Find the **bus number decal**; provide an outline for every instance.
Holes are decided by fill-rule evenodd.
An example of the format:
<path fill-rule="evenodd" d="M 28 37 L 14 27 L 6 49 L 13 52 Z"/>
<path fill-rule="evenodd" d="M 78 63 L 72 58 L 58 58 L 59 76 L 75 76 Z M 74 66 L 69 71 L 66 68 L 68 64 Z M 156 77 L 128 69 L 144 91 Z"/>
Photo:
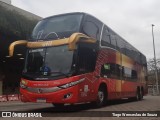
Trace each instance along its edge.
<path fill-rule="evenodd" d="M 46 41 L 42 46 L 44 47 L 51 46 L 52 46 L 52 41 Z"/>
<path fill-rule="evenodd" d="M 84 85 L 84 92 L 88 92 L 89 91 L 88 86 L 89 85 Z"/>

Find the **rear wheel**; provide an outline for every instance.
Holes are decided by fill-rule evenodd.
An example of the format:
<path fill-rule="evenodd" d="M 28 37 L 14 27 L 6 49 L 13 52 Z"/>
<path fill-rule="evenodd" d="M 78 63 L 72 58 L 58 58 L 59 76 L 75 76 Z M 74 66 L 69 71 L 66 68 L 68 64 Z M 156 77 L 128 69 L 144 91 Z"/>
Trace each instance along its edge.
<path fill-rule="evenodd" d="M 136 95 L 136 99 L 137 101 L 142 100 L 142 95 L 143 97 L 141 90 L 137 89 Z"/>
<path fill-rule="evenodd" d="M 137 87 L 136 96 L 134 97 L 129 98 L 129 100 L 134 101 L 138 101 L 143 99 L 143 89 L 142 91 L 138 88 Z"/>
<path fill-rule="evenodd" d="M 141 99 L 143 99 L 144 93 L 143 87 L 141 90 Z"/>

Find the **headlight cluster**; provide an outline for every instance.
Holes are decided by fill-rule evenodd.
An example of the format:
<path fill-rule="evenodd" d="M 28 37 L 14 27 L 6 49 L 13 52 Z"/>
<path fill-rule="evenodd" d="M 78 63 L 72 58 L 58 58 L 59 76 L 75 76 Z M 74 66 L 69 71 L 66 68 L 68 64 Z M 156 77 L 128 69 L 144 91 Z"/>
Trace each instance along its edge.
<path fill-rule="evenodd" d="M 64 88 L 62 89 L 68 88 L 72 86 L 76 85 L 84 81 L 86 79 L 84 78 L 81 79 L 77 81 L 71 82 L 57 87 Z"/>
<path fill-rule="evenodd" d="M 72 82 L 59 86 L 58 87 L 63 89 L 71 87 L 80 83 L 84 81 L 85 79 L 86 78 L 81 78 L 83 79 L 80 79 L 76 81 Z M 24 89 L 28 88 L 27 87 L 27 82 L 23 80 L 20 82 L 20 87 Z"/>
<path fill-rule="evenodd" d="M 20 83 L 20 87 L 24 89 L 27 88 L 27 82 L 24 80 L 23 79 Z"/>
<path fill-rule="evenodd" d="M 24 89 L 28 87 L 22 83 L 20 83 L 20 87 Z"/>

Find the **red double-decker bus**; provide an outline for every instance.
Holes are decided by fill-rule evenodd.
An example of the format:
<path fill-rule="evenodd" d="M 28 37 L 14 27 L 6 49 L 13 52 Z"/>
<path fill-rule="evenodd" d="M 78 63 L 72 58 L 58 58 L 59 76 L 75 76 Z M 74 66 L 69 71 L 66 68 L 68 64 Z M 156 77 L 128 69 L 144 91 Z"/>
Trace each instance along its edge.
<path fill-rule="evenodd" d="M 126 98 L 133 98 L 140 101 L 147 92 L 147 68 L 146 57 L 129 43 L 122 38 L 106 25 L 96 18 L 86 13 L 70 13 L 66 14 L 58 15 L 43 19 L 36 25 L 29 40 L 21 40 L 13 42 L 9 47 L 10 56 L 13 56 L 15 45 L 24 45 L 27 47 L 27 51 L 25 60 L 25 64 L 20 85 L 20 92 L 22 95 L 21 100 L 24 102 L 41 102 L 52 103 L 56 106 L 61 106 L 67 103 L 71 103 L 94 102 L 99 107 L 103 106 L 107 100 Z"/>

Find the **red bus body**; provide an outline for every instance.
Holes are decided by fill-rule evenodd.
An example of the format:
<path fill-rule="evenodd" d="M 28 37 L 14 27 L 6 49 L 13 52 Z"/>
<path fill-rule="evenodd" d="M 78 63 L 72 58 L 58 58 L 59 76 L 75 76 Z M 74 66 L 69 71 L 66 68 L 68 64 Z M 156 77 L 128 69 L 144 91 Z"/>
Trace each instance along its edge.
<path fill-rule="evenodd" d="M 101 68 L 100 67 L 103 63 L 107 62 L 114 63 L 118 63 L 122 62 L 120 59 L 120 53 L 116 51 L 109 49 L 103 48 L 105 49 L 103 49 L 99 51 L 95 69 L 95 71 L 91 73 L 87 73 L 82 75 L 75 76 L 68 78 L 61 79 L 53 81 L 32 81 L 21 78 L 27 82 L 27 86 L 33 88 L 37 88 L 34 93 L 27 90 L 20 88 L 20 91 L 22 95 L 22 101 L 25 102 L 37 102 L 42 99 L 43 100 L 44 100 L 48 103 L 74 103 L 89 102 L 94 101 L 97 99 L 98 89 L 100 85 L 100 84 L 104 83 L 107 87 L 106 91 L 108 92 L 108 100 L 126 98 L 135 97 L 136 93 L 137 87 L 144 90 L 144 95 L 147 94 L 146 81 L 145 83 L 144 78 L 145 74 L 143 70 L 143 66 L 137 64 L 132 60 L 128 57 L 124 55 L 122 55 L 123 64 L 125 64 L 129 67 L 133 67 L 137 69 L 138 73 L 138 77 L 139 81 L 135 82 L 133 82 L 125 80 L 120 80 L 108 78 L 104 78 L 102 77 L 98 78 L 96 77 L 100 72 Z M 85 80 L 81 83 L 77 85 L 65 89 L 54 91 L 56 92 L 51 92 L 45 93 L 45 89 L 48 89 L 62 85 L 75 81 L 80 80 L 80 79 L 84 79 Z M 67 93 L 72 95 L 70 97 L 65 99 L 64 97 Z M 41 89 L 41 92 L 39 92 L 39 89 Z"/>
<path fill-rule="evenodd" d="M 99 48 L 97 51 L 97 56 L 94 71 L 85 73 L 71 76 L 52 80 L 53 79 L 47 80 L 43 79 L 33 80 L 22 77 L 20 90 L 21 96 L 21 100 L 24 102 L 41 102 L 57 104 L 62 103 L 77 103 L 97 101 L 97 97 L 99 93 L 99 89 L 103 86 L 103 90 L 106 94 L 107 100 L 137 97 L 137 91 L 141 92 L 141 96 L 147 94 L 147 83 L 146 79 L 147 73 L 147 68 L 145 63 L 143 64 L 128 56 L 125 53 L 121 52 L 122 50 L 115 48 L 114 50 L 112 47 L 102 46 L 101 41 L 102 43 L 103 37 L 104 25 L 99 21 L 96 23 L 101 24 L 101 32 L 97 33 L 100 37 L 94 39 L 99 39 L 100 42 L 98 44 Z M 114 73 L 112 74 L 102 75 L 102 65 L 105 70 Z M 91 25 L 91 23 L 87 22 L 82 25 L 87 27 Z M 44 47 L 48 46 L 53 43 L 51 42 L 44 43 Z M 37 37 L 42 36 L 43 31 L 39 31 Z M 111 69 L 112 64 L 116 68 L 117 72 Z M 124 76 L 124 69 L 128 70 Z M 52 31 L 57 37 L 59 35 Z M 120 76 L 119 78 L 113 74 L 116 74 Z M 89 19 L 91 18 L 87 17 L 83 20 Z M 76 45 L 81 44 L 76 41 Z M 89 33 L 83 33 L 89 36 Z M 116 35 L 113 31 L 113 35 L 110 36 Z M 137 53 L 142 55 L 139 51 Z M 23 44 L 27 44 L 24 41 Z M 110 33 L 111 30 L 108 28 Z M 93 35 L 89 37 L 94 37 Z M 118 41 L 116 44 L 118 45 Z M 125 44 L 128 45 L 128 43 Z M 133 76 L 130 75 L 133 74 Z"/>

